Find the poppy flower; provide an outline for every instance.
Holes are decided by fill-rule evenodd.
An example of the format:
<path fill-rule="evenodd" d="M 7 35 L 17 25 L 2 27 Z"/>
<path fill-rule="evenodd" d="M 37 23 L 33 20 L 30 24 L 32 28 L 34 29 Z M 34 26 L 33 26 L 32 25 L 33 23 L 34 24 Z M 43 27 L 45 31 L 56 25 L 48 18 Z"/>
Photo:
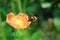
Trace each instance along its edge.
<path fill-rule="evenodd" d="M 27 15 L 23 13 L 19 13 L 19 14 L 15 16 L 13 13 L 9 13 L 7 16 L 6 21 L 8 24 L 14 28 L 19 29 L 24 29 L 28 27 L 31 23 L 32 22 L 27 20 L 29 20 Z"/>

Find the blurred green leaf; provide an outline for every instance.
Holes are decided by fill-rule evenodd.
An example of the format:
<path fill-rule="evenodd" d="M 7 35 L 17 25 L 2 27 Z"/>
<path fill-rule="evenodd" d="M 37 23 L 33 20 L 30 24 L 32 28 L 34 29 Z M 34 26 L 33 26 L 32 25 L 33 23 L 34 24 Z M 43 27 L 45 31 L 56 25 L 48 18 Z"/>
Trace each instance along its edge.
<path fill-rule="evenodd" d="M 40 40 L 40 31 L 38 30 L 34 33 L 33 34 L 31 38 L 31 40 Z"/>
<path fill-rule="evenodd" d="M 60 3 L 58 3 L 58 7 L 60 8 Z"/>
<path fill-rule="evenodd" d="M 44 8 L 50 8 L 52 4 L 48 2 L 44 3 L 41 3 L 41 7 Z"/>
<path fill-rule="evenodd" d="M 36 10 L 37 9 L 35 5 L 27 7 L 26 11 L 28 12 L 26 13 L 34 13 Z"/>
<path fill-rule="evenodd" d="M 54 18 L 54 24 L 57 30 L 60 31 L 60 18 Z"/>

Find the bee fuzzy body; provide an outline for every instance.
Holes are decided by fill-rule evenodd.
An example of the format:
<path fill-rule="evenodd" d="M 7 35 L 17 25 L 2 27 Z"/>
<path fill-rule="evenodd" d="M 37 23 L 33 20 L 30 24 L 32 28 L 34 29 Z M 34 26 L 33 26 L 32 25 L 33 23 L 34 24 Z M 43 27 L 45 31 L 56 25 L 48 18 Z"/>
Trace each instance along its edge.
<path fill-rule="evenodd" d="M 35 16 L 31 16 L 31 21 L 37 21 L 37 17 Z"/>

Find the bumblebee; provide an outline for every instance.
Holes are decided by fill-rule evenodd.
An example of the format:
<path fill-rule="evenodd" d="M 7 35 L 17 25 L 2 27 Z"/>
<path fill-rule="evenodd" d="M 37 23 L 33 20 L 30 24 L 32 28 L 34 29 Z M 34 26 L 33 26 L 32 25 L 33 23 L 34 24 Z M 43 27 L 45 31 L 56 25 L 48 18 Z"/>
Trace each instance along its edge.
<path fill-rule="evenodd" d="M 31 16 L 31 21 L 37 21 L 37 17 L 35 16 Z"/>

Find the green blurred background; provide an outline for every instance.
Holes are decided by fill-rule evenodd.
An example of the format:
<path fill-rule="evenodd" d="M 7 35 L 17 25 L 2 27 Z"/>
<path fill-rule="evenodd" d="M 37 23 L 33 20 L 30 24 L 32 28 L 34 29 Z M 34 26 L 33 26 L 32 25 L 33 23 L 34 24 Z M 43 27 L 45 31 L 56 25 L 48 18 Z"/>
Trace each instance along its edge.
<path fill-rule="evenodd" d="M 0 40 L 60 40 L 60 0 L 0 0 Z M 8 13 L 9 13 L 12 12 L 16 15 L 20 12 L 22 12 L 26 14 L 30 17 L 33 15 L 35 15 L 36 16 L 38 20 L 34 22 L 32 22 L 30 26 L 24 30 L 18 30 L 13 28 L 6 23 L 6 17 Z"/>

